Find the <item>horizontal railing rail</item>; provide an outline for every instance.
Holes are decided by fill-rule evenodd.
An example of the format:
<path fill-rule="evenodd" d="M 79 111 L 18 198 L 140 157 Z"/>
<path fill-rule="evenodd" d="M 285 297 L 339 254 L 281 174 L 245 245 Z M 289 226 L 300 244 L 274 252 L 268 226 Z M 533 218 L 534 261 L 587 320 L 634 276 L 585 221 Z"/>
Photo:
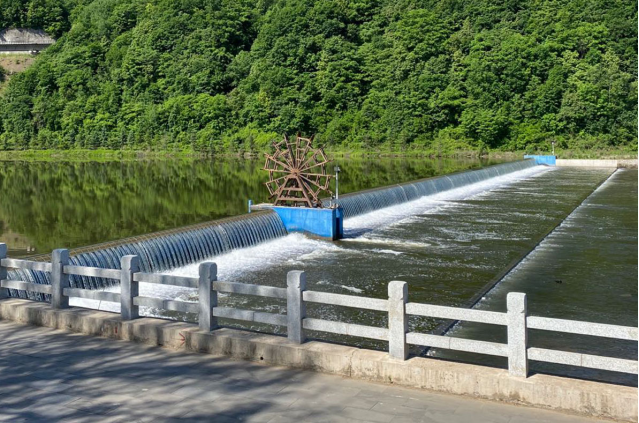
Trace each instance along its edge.
<path fill-rule="evenodd" d="M 63 291 L 64 296 L 68 297 L 72 297 L 95 300 L 99 301 L 114 302 L 119 303 L 121 300 L 121 296 L 119 293 L 103 291 L 83 289 L 79 288 L 64 288 Z"/>
<path fill-rule="evenodd" d="M 51 272 L 52 268 L 51 263 L 31 261 L 19 259 L 4 258 L 0 260 L 0 265 L 4 267 L 11 268 L 15 268 L 32 270 L 36 271 Z"/>
<path fill-rule="evenodd" d="M 638 328 L 618 326 L 614 325 L 595 323 L 534 316 L 529 316 L 527 319 L 528 328 L 550 331 L 557 331 L 559 332 L 610 338 L 616 339 L 636 341 L 639 339 L 639 332 Z"/>
<path fill-rule="evenodd" d="M 310 302 L 328 304 L 356 308 L 388 312 L 388 300 L 366 297 L 362 297 L 314 291 L 303 291 L 303 301 Z"/>
<path fill-rule="evenodd" d="M 287 297 L 287 290 L 284 288 L 266 286 L 233 282 L 214 281 L 213 284 L 213 289 L 219 292 L 240 294 L 247 295 L 267 297 L 273 298 L 286 299 Z"/>
<path fill-rule="evenodd" d="M 6 258 L 6 244 L 0 243 L 0 299 L 8 297 L 9 290 L 19 290 L 50 295 L 51 305 L 55 308 L 67 308 L 71 297 L 120 303 L 122 320 L 138 319 L 140 306 L 172 311 L 197 314 L 199 329 L 210 332 L 218 327 L 217 319 L 221 318 L 287 327 L 287 336 L 293 343 L 305 342 L 305 330 L 359 337 L 388 342 L 389 355 L 402 361 L 408 357 L 409 345 L 415 345 L 506 357 L 510 375 L 526 378 L 530 360 L 633 374 L 638 374 L 638 362 L 633 360 L 533 347 L 528 344 L 528 333 L 530 329 L 632 341 L 639 341 L 639 328 L 528 315 L 526 297 L 524 293 L 508 293 L 506 313 L 408 302 L 407 282 L 393 281 L 388 284 L 388 299 L 383 299 L 306 290 L 305 272 L 293 271 L 288 273 L 286 288 L 217 280 L 217 266 L 213 263 L 201 263 L 198 278 L 139 272 L 139 258 L 135 256 L 122 256 L 120 269 L 108 269 L 69 265 L 68 250 L 54 250 L 51 263 Z M 500 343 L 408 331 L 408 319 L 410 315 L 505 326 L 507 330 L 507 343 Z M 376 327 L 310 317 L 306 316 L 306 306 L 309 302 L 388 313 L 388 327 Z M 217 292 L 273 298 L 286 301 L 286 314 L 282 314 L 218 306 Z M 170 300 L 139 295 L 139 282 L 193 288 L 198 290 L 198 302 Z M 120 281 L 120 293 L 69 287 L 69 275 L 116 279 Z M 8 279 L 7 272 L 10 268 L 50 272 L 51 285 Z"/>
<path fill-rule="evenodd" d="M 216 317 L 259 323 L 263 323 L 272 325 L 287 326 L 288 321 L 286 316 L 278 314 L 233 308 L 221 307 L 213 307 L 213 315 Z"/>
<path fill-rule="evenodd" d="M 505 314 L 497 312 L 459 308 L 455 308 L 443 306 L 415 303 L 406 303 L 406 313 L 411 315 L 454 320 L 459 320 L 497 325 L 507 325 L 507 320 Z"/>
<path fill-rule="evenodd" d="M 198 303 L 164 299 L 142 296 L 138 296 L 133 298 L 133 304 L 136 306 L 142 306 L 165 310 L 187 313 L 199 313 L 199 307 Z"/>
<path fill-rule="evenodd" d="M 27 282 L 16 280 L 8 280 L 4 279 L 0 281 L 0 288 L 9 289 L 21 290 L 46 294 L 51 294 L 52 285 L 45 285 Z"/>
<path fill-rule="evenodd" d="M 156 274 L 150 273 L 140 273 L 142 272 L 133 274 L 133 280 L 136 282 L 142 282 L 155 284 L 179 286 L 181 287 L 196 288 L 198 287 L 198 278 L 177 276 L 173 275 Z"/>
<path fill-rule="evenodd" d="M 305 329 L 350 336 L 354 336 L 384 341 L 389 341 L 389 329 L 383 328 L 375 327 L 328 320 L 312 318 L 303 318 L 303 328 Z"/>
<path fill-rule="evenodd" d="M 92 277 L 112 279 L 121 280 L 121 272 L 120 270 L 91 267 L 68 265 L 64 265 L 63 270 L 64 274 L 68 275 L 72 275 Z"/>

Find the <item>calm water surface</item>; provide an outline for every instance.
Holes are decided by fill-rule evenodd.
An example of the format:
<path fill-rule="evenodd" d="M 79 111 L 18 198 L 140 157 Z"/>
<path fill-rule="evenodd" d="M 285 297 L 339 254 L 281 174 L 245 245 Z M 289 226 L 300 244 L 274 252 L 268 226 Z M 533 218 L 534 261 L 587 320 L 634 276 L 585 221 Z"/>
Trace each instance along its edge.
<path fill-rule="evenodd" d="M 6 242 L 11 256 L 47 253 L 56 248 L 73 248 L 245 213 L 248 199 L 258 202 L 266 201 L 268 194 L 264 184 L 268 175 L 262 169 L 263 160 L 229 159 L 208 160 L 152 160 L 97 162 L 48 162 L 0 161 L 0 242 Z M 335 162 L 341 166 L 340 192 L 344 193 L 479 167 L 496 162 L 490 161 L 445 159 L 441 160 L 376 158 L 372 159 L 340 159 Z"/>

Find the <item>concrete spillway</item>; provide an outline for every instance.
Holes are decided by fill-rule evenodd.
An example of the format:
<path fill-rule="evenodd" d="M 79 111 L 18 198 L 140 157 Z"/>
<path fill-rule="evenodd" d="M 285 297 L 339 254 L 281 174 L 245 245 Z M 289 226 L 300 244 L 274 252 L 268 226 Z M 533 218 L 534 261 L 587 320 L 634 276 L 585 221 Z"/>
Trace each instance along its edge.
<path fill-rule="evenodd" d="M 373 189 L 344 195 L 339 198 L 339 204 L 344 210 L 344 216 L 347 218 L 371 212 L 388 207 L 416 200 L 422 197 L 431 195 L 483 181 L 510 173 L 536 166 L 534 159 L 496 165 L 477 170 L 462 172 L 400 184 L 392 186 Z"/>
<path fill-rule="evenodd" d="M 70 264 L 102 268 L 120 268 L 120 257 L 126 255 L 139 255 L 143 272 L 157 272 L 181 267 L 287 235 L 287 231 L 276 213 L 267 211 L 184 227 L 71 250 Z M 340 197 L 340 204 L 344 210 L 345 218 L 353 217 L 416 200 L 420 198 L 474 184 L 511 173 L 535 167 L 533 159 L 496 165 L 477 170 L 463 172 L 350 194 Z M 107 287 L 117 282 L 108 279 L 80 276 L 70 276 L 70 286 L 87 289 L 98 289 Z M 45 272 L 26 270 L 14 270 L 9 273 L 9 278 L 44 284 L 49 284 L 49 275 Z M 49 261 L 49 254 L 29 258 L 33 260 Z M 24 292 L 12 291 L 13 296 L 25 296 Z M 43 299 L 42 294 L 33 294 L 34 299 Z"/>
<path fill-rule="evenodd" d="M 248 247 L 285 235 L 286 231 L 276 212 L 264 211 L 243 216 L 224 219 L 125 239 L 72 250 L 70 264 L 75 265 L 116 269 L 120 267 L 120 257 L 127 255 L 139 255 L 141 270 L 145 272 L 156 272 L 187 265 L 194 262 L 201 261 L 213 256 Z M 69 282 L 72 287 L 91 289 L 103 288 L 117 282 L 109 279 L 72 275 Z M 18 269 L 9 272 L 9 278 L 49 285 L 49 274 L 44 272 Z M 33 260 L 50 261 L 50 255 L 42 255 L 29 258 Z M 12 295 L 19 294 L 15 290 Z"/>

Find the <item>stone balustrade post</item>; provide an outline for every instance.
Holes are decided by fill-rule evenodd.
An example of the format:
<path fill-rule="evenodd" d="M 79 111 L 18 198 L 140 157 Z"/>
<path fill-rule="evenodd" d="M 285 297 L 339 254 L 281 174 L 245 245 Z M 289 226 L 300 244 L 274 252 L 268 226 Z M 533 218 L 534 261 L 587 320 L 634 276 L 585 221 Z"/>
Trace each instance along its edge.
<path fill-rule="evenodd" d="M 55 309 L 63 309 L 69 307 L 69 298 L 64 293 L 64 289 L 69 287 L 69 276 L 64 273 L 64 266 L 69 265 L 69 251 L 66 249 L 55 249 L 52 253 L 51 265 L 52 269 L 50 274 L 51 286 L 51 306 Z"/>
<path fill-rule="evenodd" d="M 217 328 L 217 319 L 213 315 L 213 308 L 218 306 L 218 302 L 217 291 L 213 290 L 213 282 L 217 280 L 217 265 L 212 262 L 206 262 L 199 265 L 199 271 L 198 294 L 199 298 L 198 302 L 199 306 L 199 312 L 198 321 L 200 330 L 209 332 L 216 328 Z"/>
<path fill-rule="evenodd" d="M 7 257 L 7 247 L 5 243 L 0 243 L 0 260 L 1 260 Z M 7 270 L 0 262 L 0 280 L 4 280 L 7 279 Z M 0 299 L 8 298 L 8 293 L 9 295 L 8 289 L 0 287 Z"/>
<path fill-rule="evenodd" d="M 507 294 L 507 328 L 508 350 L 508 367 L 510 376 L 523 377 L 527 377 L 528 371 L 527 346 L 527 323 L 526 319 L 527 313 L 527 301 L 525 293 L 520 293 L 512 292 Z"/>
<path fill-rule="evenodd" d="M 129 255 L 121 257 L 121 312 L 121 320 L 131 320 L 139 318 L 139 306 L 134 304 L 134 298 L 139 296 L 139 282 L 133 280 L 133 274 L 139 271 L 139 257 L 134 255 Z"/>
<path fill-rule="evenodd" d="M 400 281 L 391 281 L 388 286 L 388 317 L 389 339 L 389 352 L 390 356 L 397 359 L 404 360 L 408 357 L 409 350 L 406 341 L 406 334 L 408 331 L 408 321 L 406 311 L 406 304 L 408 301 L 408 287 L 406 282 Z"/>
<path fill-rule="evenodd" d="M 306 316 L 306 308 L 303 299 L 303 292 L 306 288 L 306 276 L 304 271 L 290 271 L 287 275 L 287 334 L 290 341 L 300 344 L 305 341 L 305 337 L 303 327 L 303 320 Z"/>

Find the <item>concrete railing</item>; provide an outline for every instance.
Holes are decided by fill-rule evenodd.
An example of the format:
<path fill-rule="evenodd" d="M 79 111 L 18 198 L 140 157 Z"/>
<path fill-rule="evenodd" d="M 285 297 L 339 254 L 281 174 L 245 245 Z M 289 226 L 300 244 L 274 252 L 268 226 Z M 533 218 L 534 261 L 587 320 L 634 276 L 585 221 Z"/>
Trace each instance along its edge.
<path fill-rule="evenodd" d="M 181 312 L 198 313 L 199 330 L 212 331 L 218 327 L 218 317 L 287 327 L 287 338 L 295 343 L 304 343 L 307 330 L 360 337 L 388 342 L 390 356 L 402 361 L 408 357 L 409 345 L 415 345 L 507 357 L 510 375 L 527 378 L 529 360 L 539 361 L 634 374 L 638 373 L 638 361 L 531 347 L 527 344 L 528 329 L 533 329 L 634 341 L 639 340 L 637 328 L 542 317 L 528 315 L 526 297 L 524 293 L 508 293 L 506 312 L 486 311 L 408 302 L 408 287 L 406 282 L 393 281 L 388 284 L 388 299 L 381 299 L 321 292 L 307 290 L 305 272 L 292 271 L 287 274 L 287 288 L 283 288 L 222 281 L 217 281 L 217 267 L 215 263 L 201 263 L 198 278 L 139 272 L 139 259 L 136 255 L 121 257 L 121 269 L 107 269 L 69 265 L 69 250 L 54 250 L 51 263 L 6 258 L 6 245 L 0 243 L 0 299 L 8 297 L 8 289 L 13 289 L 50 294 L 52 308 L 69 308 L 69 297 L 75 297 L 120 303 L 122 320 L 131 320 L 139 317 L 139 305 Z M 473 322 L 503 326 L 507 327 L 507 344 L 412 332 L 408 327 L 408 315 Z M 388 327 L 375 327 L 306 317 L 306 303 L 319 303 L 388 313 Z M 218 307 L 217 292 L 286 299 L 287 315 L 232 308 Z M 173 301 L 139 295 L 139 282 L 198 288 L 199 302 Z M 69 274 L 120 280 L 121 292 L 117 293 L 74 288 L 69 287 Z M 6 279 L 8 267 L 50 272 L 51 286 Z"/>

